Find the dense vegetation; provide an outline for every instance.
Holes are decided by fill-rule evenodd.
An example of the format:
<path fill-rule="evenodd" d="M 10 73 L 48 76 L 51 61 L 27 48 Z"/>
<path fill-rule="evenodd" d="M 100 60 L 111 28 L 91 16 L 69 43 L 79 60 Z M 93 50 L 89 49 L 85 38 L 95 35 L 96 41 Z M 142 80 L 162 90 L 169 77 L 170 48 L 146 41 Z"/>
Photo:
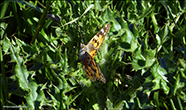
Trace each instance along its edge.
<path fill-rule="evenodd" d="M 40 1 L 6 0 L 0 4 L 0 56 L 1 60 L 0 83 L 0 102 L 1 108 L 6 109 L 12 107 L 27 109 L 106 109 L 176 109 L 174 110 L 186 109 L 186 23 L 186 2 L 177 0 L 173 1 L 162 1 L 154 2 L 149 0 L 117 1 L 86 1 L 54 0 Z M 86 73 L 83 69 L 81 62 L 78 61 L 78 56 L 81 43 L 87 44 L 92 37 L 106 24 L 111 24 L 111 27 L 98 53 L 94 59 L 99 66 L 107 81 L 106 84 L 99 81 L 92 82 L 86 77 Z"/>

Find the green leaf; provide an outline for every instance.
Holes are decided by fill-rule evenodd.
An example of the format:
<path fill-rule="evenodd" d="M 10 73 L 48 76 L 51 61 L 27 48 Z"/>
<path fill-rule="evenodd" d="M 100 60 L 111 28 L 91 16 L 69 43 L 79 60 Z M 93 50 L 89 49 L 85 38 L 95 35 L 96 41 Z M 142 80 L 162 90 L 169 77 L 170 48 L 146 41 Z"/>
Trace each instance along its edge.
<path fill-rule="evenodd" d="M 153 89 L 153 90 L 160 89 L 160 88 L 164 90 L 165 94 L 168 94 L 170 89 L 167 85 L 167 83 L 170 81 L 168 81 L 166 76 L 164 76 L 168 74 L 167 73 L 163 68 L 156 64 L 152 69 L 151 71 L 154 78 L 155 79 L 151 82 L 154 82 L 155 86 Z"/>
<path fill-rule="evenodd" d="M 16 77 L 18 78 L 19 84 L 19 85 L 23 90 L 28 91 L 28 87 L 29 89 L 28 84 L 28 78 L 27 80 L 29 73 L 27 70 L 25 65 L 24 64 L 24 60 L 20 57 L 22 56 L 19 56 L 17 52 L 16 53 L 15 49 L 13 45 L 11 45 L 10 49 L 12 53 L 11 56 L 12 60 L 16 62 L 15 71 Z"/>
<path fill-rule="evenodd" d="M 179 61 L 182 67 L 186 70 L 186 61 L 183 59 L 179 59 Z"/>

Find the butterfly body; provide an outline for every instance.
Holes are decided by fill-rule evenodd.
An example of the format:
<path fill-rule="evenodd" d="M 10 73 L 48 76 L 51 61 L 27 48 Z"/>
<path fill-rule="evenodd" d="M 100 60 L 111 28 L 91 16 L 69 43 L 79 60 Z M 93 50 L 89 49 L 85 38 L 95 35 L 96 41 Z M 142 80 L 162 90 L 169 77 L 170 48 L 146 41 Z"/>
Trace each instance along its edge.
<path fill-rule="evenodd" d="M 81 44 L 81 47 L 79 55 L 79 60 L 82 62 L 83 68 L 86 72 L 86 76 L 92 81 L 95 81 L 97 79 L 103 82 L 104 83 L 106 83 L 106 80 L 100 69 L 97 64 L 93 59 L 97 53 L 98 50 L 102 44 L 107 32 L 108 32 L 109 29 L 111 25 L 109 24 L 107 25 L 103 28 L 91 39 L 87 45 Z"/>

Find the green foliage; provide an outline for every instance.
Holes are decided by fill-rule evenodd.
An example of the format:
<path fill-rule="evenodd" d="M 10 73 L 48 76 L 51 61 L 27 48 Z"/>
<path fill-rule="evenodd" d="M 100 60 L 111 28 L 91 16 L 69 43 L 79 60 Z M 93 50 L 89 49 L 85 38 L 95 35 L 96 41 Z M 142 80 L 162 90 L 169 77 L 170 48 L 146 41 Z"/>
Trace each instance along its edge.
<path fill-rule="evenodd" d="M 185 32 L 186 28 L 185 21 L 186 6 L 185 1 L 161 1 L 157 2 L 147 1 L 100 1 L 96 0 L 92 1 L 71 1 L 67 0 L 41 1 L 7 0 L 0 4 L 0 34 L 1 38 L 0 43 L 1 72 L 0 77 L 0 102 L 1 108 L 5 109 L 12 106 L 16 107 L 18 106 L 23 109 L 116 109 L 186 109 L 186 49 Z M 87 78 L 80 62 L 78 62 L 78 56 L 81 43 L 87 44 L 92 37 L 104 26 L 110 22 L 111 27 L 104 41 L 95 58 L 95 60 L 98 64 L 107 81 L 106 84 L 98 81 L 92 82 Z"/>

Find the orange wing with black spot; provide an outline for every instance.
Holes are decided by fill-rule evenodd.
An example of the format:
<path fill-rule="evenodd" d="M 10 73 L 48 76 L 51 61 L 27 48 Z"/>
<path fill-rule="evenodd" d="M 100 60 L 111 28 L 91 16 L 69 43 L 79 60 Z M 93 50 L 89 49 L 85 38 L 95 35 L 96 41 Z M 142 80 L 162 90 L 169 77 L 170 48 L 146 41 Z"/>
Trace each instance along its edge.
<path fill-rule="evenodd" d="M 106 80 L 100 69 L 97 64 L 87 52 L 84 53 L 85 57 L 88 57 L 82 61 L 83 67 L 83 68 L 86 72 L 86 76 L 92 81 L 95 81 L 97 78 L 99 81 L 103 81 L 101 82 L 106 83 Z"/>
<path fill-rule="evenodd" d="M 92 58 L 94 58 L 97 53 L 97 51 L 101 46 L 108 31 L 111 26 L 112 25 L 108 24 L 100 30 L 89 42 L 86 46 L 87 49 L 88 47 L 88 51 L 87 51 Z"/>

